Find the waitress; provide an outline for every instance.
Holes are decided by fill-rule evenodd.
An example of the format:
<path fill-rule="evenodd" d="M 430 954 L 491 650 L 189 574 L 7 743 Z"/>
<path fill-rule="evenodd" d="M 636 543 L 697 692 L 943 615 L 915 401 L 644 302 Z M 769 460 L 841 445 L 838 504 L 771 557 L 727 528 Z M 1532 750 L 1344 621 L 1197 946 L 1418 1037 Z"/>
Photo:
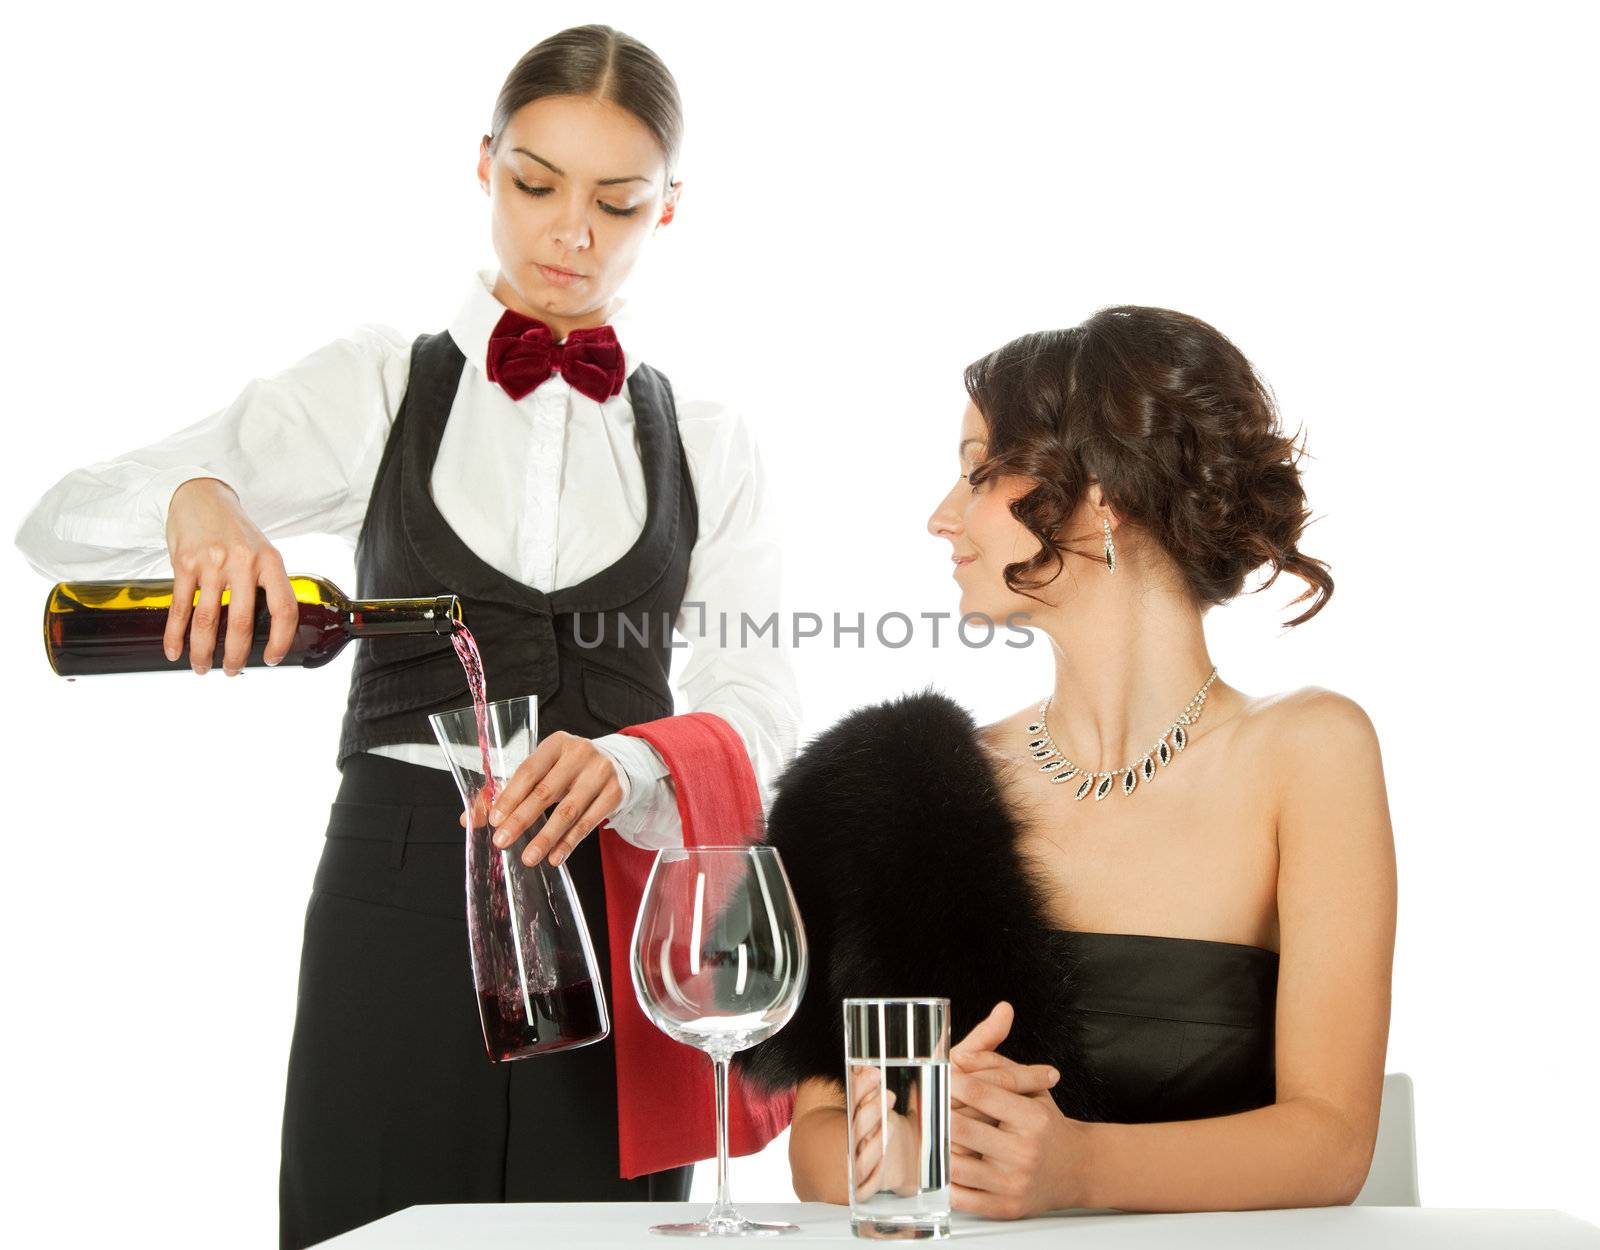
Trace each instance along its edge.
<path fill-rule="evenodd" d="M 370 325 L 247 387 L 231 406 L 164 442 L 62 479 L 25 520 L 17 541 L 36 569 L 56 578 L 139 576 L 169 558 L 176 583 L 166 650 L 205 673 L 213 656 L 221 595 L 248 602 L 261 585 L 274 615 L 266 662 L 287 653 L 294 601 L 274 539 L 307 532 L 340 533 L 355 542 L 358 596 L 460 595 L 495 695 L 538 695 L 541 741 L 503 794 L 500 833 L 507 842 L 547 813 L 523 857 L 569 864 L 604 969 L 610 960 L 599 825 L 644 848 L 678 844 L 679 814 L 666 764 L 646 741 L 618 730 L 672 715 L 670 624 L 692 643 L 679 685 L 694 711 L 715 713 L 740 736 L 764 791 L 793 752 L 799 697 L 781 650 L 721 644 L 718 614 L 764 620 L 777 609 L 777 551 L 765 528 L 762 475 L 748 430 L 714 403 L 677 403 L 666 377 L 641 360 L 643 333 L 618 317 L 619 291 L 649 239 L 675 216 L 681 107 L 673 76 L 648 47 L 604 25 L 562 31 L 527 52 L 502 86 L 477 162 L 499 269 L 479 272 L 447 330 L 414 339 Z M 625 1178 L 619 1175 L 615 1040 L 509 1065 L 487 1061 L 472 988 L 463 910 L 461 805 L 426 715 L 464 701 L 461 666 L 437 638 L 364 641 L 356 659 L 338 754 L 342 777 L 307 913 L 284 1117 L 280 1198 L 282 1247 L 304 1247 L 417 1202 L 685 1200 L 693 1164 Z M 222 668 L 235 676 L 248 656 L 248 613 L 230 619 Z"/>

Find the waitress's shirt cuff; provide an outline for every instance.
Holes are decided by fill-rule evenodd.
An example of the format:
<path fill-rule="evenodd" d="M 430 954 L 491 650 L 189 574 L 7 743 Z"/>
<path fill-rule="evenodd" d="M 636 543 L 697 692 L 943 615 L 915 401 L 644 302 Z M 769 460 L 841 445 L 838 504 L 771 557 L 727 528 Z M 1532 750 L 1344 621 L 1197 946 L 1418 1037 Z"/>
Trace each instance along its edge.
<path fill-rule="evenodd" d="M 613 761 L 623 793 L 619 808 L 606 821 L 626 842 L 643 849 L 654 850 L 682 847 L 683 839 L 674 786 L 669 769 L 655 749 L 643 739 L 623 734 L 612 734 L 593 739 L 593 744 Z"/>

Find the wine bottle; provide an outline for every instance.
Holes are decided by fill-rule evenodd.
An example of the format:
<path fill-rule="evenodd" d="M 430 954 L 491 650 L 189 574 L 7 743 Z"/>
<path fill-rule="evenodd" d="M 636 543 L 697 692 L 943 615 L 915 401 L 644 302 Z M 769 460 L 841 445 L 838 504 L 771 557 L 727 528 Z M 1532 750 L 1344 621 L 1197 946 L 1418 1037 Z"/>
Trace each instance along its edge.
<path fill-rule="evenodd" d="M 172 580 L 138 580 L 119 582 L 59 582 L 50 592 L 44 615 L 44 643 L 54 671 L 61 676 L 178 670 L 189 667 L 188 639 L 180 659 L 168 660 L 162 647 L 174 588 Z M 298 610 L 298 622 L 291 644 L 279 666 L 319 667 L 329 662 L 351 639 L 395 634 L 451 634 L 461 622 L 461 607 L 456 595 L 443 595 L 420 598 L 352 600 L 325 578 L 295 574 L 290 579 Z M 272 623 L 264 588 L 256 588 L 252 642 L 246 666 L 261 666 Z M 224 589 L 212 666 L 222 667 L 230 605 L 230 593 Z"/>

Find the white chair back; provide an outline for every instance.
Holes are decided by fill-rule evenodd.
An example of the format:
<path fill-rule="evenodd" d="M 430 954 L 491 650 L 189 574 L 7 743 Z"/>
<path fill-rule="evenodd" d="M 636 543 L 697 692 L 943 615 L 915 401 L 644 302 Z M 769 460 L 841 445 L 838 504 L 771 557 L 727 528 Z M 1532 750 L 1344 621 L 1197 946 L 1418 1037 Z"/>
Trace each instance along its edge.
<path fill-rule="evenodd" d="M 1372 1163 L 1365 1184 L 1355 1200 L 1355 1205 L 1394 1206 L 1420 1206 L 1417 1176 L 1413 1085 L 1410 1077 L 1403 1073 L 1389 1073 L 1384 1079 L 1377 1136 Z"/>

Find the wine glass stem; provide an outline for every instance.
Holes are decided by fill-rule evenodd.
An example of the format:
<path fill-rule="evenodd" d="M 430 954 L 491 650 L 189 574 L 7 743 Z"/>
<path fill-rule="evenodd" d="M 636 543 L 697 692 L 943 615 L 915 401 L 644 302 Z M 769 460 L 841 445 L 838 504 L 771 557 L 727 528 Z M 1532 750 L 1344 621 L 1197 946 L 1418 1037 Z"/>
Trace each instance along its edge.
<path fill-rule="evenodd" d="M 707 1219 L 711 1220 L 739 1218 L 730 1201 L 727 1172 L 728 1162 L 728 1090 L 729 1056 L 713 1054 L 715 1105 L 717 1136 L 717 1200 Z"/>

